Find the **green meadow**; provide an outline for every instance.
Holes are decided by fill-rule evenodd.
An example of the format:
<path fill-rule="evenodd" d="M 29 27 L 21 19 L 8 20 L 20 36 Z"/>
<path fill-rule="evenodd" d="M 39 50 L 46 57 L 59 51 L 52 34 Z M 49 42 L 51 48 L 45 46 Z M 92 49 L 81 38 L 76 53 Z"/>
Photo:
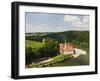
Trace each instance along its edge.
<path fill-rule="evenodd" d="M 26 40 L 25 43 L 26 46 L 34 48 L 39 48 L 43 46 L 43 43 L 41 42 L 29 40 Z"/>

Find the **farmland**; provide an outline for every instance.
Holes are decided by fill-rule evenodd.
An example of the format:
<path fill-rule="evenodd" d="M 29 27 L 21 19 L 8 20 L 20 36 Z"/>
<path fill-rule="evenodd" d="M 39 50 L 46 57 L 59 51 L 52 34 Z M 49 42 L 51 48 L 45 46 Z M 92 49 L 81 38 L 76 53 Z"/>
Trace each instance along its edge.
<path fill-rule="evenodd" d="M 26 46 L 34 48 L 39 48 L 43 46 L 43 43 L 41 42 L 36 41 L 26 40 L 25 42 Z"/>

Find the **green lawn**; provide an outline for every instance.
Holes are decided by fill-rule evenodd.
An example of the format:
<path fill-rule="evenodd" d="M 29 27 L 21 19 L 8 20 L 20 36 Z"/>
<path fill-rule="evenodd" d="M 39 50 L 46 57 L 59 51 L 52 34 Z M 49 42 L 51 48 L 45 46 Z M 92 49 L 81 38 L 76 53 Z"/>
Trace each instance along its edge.
<path fill-rule="evenodd" d="M 44 43 L 35 41 L 27 40 L 25 41 L 25 45 L 33 48 L 39 48 L 43 46 L 43 44 Z"/>

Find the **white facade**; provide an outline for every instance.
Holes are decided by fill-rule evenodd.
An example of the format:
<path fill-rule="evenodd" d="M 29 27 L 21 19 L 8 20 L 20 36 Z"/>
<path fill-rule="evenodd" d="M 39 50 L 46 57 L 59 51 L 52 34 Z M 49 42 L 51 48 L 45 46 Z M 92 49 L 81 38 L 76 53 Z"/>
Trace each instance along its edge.
<path fill-rule="evenodd" d="M 64 51 L 64 54 L 74 54 L 74 51 Z"/>
<path fill-rule="evenodd" d="M 81 54 L 86 55 L 87 52 L 81 49 L 75 48 L 75 53 L 77 54 Z"/>

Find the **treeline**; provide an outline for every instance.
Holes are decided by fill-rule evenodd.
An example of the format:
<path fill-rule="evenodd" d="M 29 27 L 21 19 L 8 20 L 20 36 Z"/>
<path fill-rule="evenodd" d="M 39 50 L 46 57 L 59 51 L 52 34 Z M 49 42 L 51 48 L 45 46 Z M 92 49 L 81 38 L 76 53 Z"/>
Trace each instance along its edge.
<path fill-rule="evenodd" d="M 59 46 L 58 42 L 51 39 L 47 39 L 49 40 L 45 41 L 45 44 L 41 47 L 36 49 L 28 46 L 27 45 L 25 50 L 26 56 L 26 65 L 27 65 L 33 62 L 37 62 L 37 60 L 38 60 L 45 57 L 53 57 L 57 55 L 58 53 L 59 55 L 59 48 L 58 44 Z"/>
<path fill-rule="evenodd" d="M 60 43 L 62 42 L 63 44 L 66 39 L 66 42 L 70 42 L 71 43 L 79 46 L 83 48 L 86 47 L 88 48 L 89 46 L 89 31 L 64 31 L 64 32 L 50 33 L 46 35 L 41 35 L 40 37 L 40 35 L 26 36 L 26 40 L 33 40 L 38 41 L 42 41 L 42 39 L 44 39 L 45 37 L 45 39 L 49 38 L 57 41 Z"/>
<path fill-rule="evenodd" d="M 51 33 L 44 35 L 40 35 L 36 34 L 38 35 L 33 34 L 32 36 L 26 36 L 26 40 L 37 40 L 41 41 L 44 37 L 45 39 L 48 38 L 54 39 L 58 41 L 62 41 L 63 42 L 65 40 L 69 42 L 70 41 L 74 40 L 78 40 L 86 42 L 88 42 L 89 36 L 89 31 L 66 31 L 62 32 Z"/>

